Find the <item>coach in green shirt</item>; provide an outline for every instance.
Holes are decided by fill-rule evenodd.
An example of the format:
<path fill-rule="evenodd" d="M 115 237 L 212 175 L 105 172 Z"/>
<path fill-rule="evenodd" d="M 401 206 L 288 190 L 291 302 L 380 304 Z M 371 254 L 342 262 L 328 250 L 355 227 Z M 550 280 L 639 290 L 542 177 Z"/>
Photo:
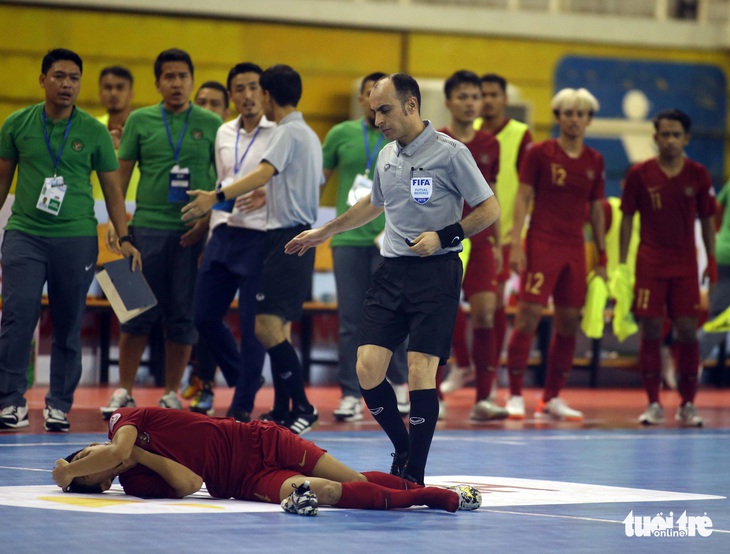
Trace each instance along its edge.
<path fill-rule="evenodd" d="M 222 120 L 219 116 L 189 102 L 194 86 L 192 61 L 185 51 L 170 48 L 159 55 L 154 66 L 157 88 L 162 97 L 161 103 L 133 111 L 127 120 L 119 150 L 120 170 L 124 192 L 135 165 L 139 163 L 140 175 L 136 198 L 136 211 L 130 224 L 135 242 L 142 254 L 145 276 L 158 300 L 157 306 L 122 326 L 119 360 L 120 386 L 113 394 L 108 406 L 101 408 L 103 415 L 108 418 L 117 408 L 134 405 L 132 394 L 136 373 L 152 327 L 158 318 L 162 320 L 165 336 L 165 392 L 159 403 L 161 407 L 182 408 L 177 392 L 193 346 L 197 341 L 192 305 L 197 266 L 207 228 L 207 218 L 189 225 L 181 221 L 180 210 L 188 200 L 187 192 L 191 190 L 213 190 L 215 186 L 215 137 Z"/>
<path fill-rule="evenodd" d="M 47 282 L 50 312 L 53 328 L 49 390 L 44 412 L 46 431 L 68 431 L 70 426 L 66 416 L 72 405 L 74 392 L 81 376 L 81 325 L 86 296 L 93 277 L 98 253 L 97 230 L 90 177 L 93 170 L 97 172 L 111 220 L 121 233 L 120 250 L 126 256 L 133 256 L 133 266 L 139 265 L 139 256 L 127 233 L 125 208 L 119 182 L 118 167 L 111 137 L 102 124 L 74 105 L 80 90 L 82 59 L 70 50 L 55 49 L 43 58 L 40 80 L 46 101 L 11 114 L 0 131 L 0 207 L 6 201 L 17 167 L 18 175 L 15 199 L 2 243 L 2 322 L 0 329 L 0 428 L 16 429 L 28 426 L 28 409 L 24 395 L 27 388 L 26 372 L 29 362 L 30 346 L 40 312 L 43 287 Z"/>

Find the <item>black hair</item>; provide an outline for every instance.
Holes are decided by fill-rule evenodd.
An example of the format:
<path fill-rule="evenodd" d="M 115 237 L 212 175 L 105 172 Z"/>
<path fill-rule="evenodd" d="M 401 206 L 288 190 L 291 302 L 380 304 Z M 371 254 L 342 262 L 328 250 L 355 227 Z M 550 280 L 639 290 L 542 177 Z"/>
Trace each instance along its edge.
<path fill-rule="evenodd" d="M 260 76 L 260 84 L 261 88 L 269 93 L 279 107 L 290 106 L 297 107 L 302 94 L 302 83 L 300 75 L 291 67 L 287 65 L 279 64 L 266 69 Z"/>
<path fill-rule="evenodd" d="M 490 73 L 483 75 L 480 79 L 481 83 L 494 83 L 498 84 L 502 91 L 502 92 L 507 93 L 507 80 L 503 77 L 497 74 Z"/>
<path fill-rule="evenodd" d="M 107 75 L 112 75 L 129 81 L 131 87 L 134 82 L 133 76 L 130 70 L 124 67 L 116 65 L 117 66 L 108 66 L 102 69 L 99 76 L 99 81 Z"/>
<path fill-rule="evenodd" d="M 263 72 L 262 68 L 258 65 L 250 62 L 244 62 L 236 65 L 229 71 L 227 79 L 227 88 L 230 92 L 231 88 L 231 83 L 234 78 L 238 75 L 244 73 L 255 73 L 261 75 Z"/>
<path fill-rule="evenodd" d="M 182 50 L 175 48 L 171 48 L 160 53 L 154 63 L 154 70 L 155 78 L 159 79 L 162 72 L 162 65 L 167 62 L 183 62 L 187 64 L 189 68 L 192 77 L 194 74 L 194 67 L 191 59 L 188 53 Z"/>
<path fill-rule="evenodd" d="M 395 88 L 397 99 L 398 97 L 405 114 L 405 104 L 409 97 L 416 97 L 418 111 L 420 114 L 421 102 L 421 97 L 420 88 L 416 80 L 410 75 L 403 73 L 397 73 L 389 76 L 389 77 Z"/>
<path fill-rule="evenodd" d="M 365 88 L 366 83 L 371 81 L 376 82 L 382 78 L 387 76 L 387 74 L 382 72 L 374 72 L 367 75 L 362 79 L 360 87 L 360 93 L 362 94 Z"/>
<path fill-rule="evenodd" d="M 466 70 L 459 70 L 452 74 L 445 82 L 444 87 L 444 91 L 446 99 L 449 99 L 454 88 L 462 84 L 470 84 L 476 86 L 479 90 L 481 86 L 480 78 L 474 72 Z"/>
<path fill-rule="evenodd" d="M 223 93 L 224 99 L 224 106 L 227 107 L 229 106 L 229 98 L 228 91 L 225 86 L 220 83 L 216 81 L 207 81 L 202 84 L 198 90 L 198 93 L 202 89 L 208 88 L 217 90 Z"/>
<path fill-rule="evenodd" d="M 689 134 L 691 130 L 692 122 L 689 116 L 681 110 L 675 108 L 661 111 L 653 118 L 654 130 L 659 131 L 659 123 L 661 119 L 676 121 L 680 122 L 683 128 L 685 133 Z"/>
<path fill-rule="evenodd" d="M 45 75 L 54 63 L 58 61 L 68 60 L 74 63 L 78 66 L 81 73 L 83 73 L 83 63 L 81 57 L 73 51 L 66 49 L 58 48 L 49 50 L 43 58 L 42 62 L 41 73 Z"/>
<path fill-rule="evenodd" d="M 63 490 L 66 492 L 84 494 L 99 494 L 103 493 L 100 483 L 92 485 L 86 485 L 79 483 L 75 479 Z M 81 449 L 63 458 L 70 464 L 78 454 L 85 449 Z"/>

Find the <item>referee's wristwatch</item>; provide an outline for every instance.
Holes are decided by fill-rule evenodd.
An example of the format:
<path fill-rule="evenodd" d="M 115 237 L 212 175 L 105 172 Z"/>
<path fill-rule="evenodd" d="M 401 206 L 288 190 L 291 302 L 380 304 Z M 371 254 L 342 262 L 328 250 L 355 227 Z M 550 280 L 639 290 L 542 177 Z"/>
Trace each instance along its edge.
<path fill-rule="evenodd" d="M 133 246 L 135 246 L 134 243 L 132 236 L 128 234 L 118 238 L 118 242 L 120 246 L 120 248 L 122 244 L 126 242 L 130 243 Z"/>

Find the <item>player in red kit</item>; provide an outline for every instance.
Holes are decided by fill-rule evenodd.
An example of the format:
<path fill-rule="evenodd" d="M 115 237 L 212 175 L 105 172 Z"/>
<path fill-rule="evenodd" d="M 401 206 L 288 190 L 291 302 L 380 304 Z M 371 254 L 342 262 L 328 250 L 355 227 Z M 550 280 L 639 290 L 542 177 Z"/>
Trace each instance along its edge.
<path fill-rule="evenodd" d="M 709 261 L 706 275 L 713 284 L 717 279 L 713 216 L 716 207 L 709 172 L 700 164 L 685 157 L 684 150 L 690 139 L 691 119 L 678 109 L 661 111 L 654 119 L 654 138 L 659 152 L 658 156 L 632 167 L 627 174 L 621 207 L 623 214 L 620 235 L 620 263 L 625 265 L 632 228 L 633 213 L 640 213 L 641 229 L 636 268 L 634 312 L 640 322 L 640 346 L 639 363 L 650 406 L 638 419 L 643 425 L 663 424 L 664 415 L 659 396 L 661 381 L 661 365 L 660 350 L 664 317 L 668 316 L 672 321 L 676 335 L 678 386 L 681 402 L 674 418 L 687 426 L 700 426 L 704 423 L 693 405 L 697 389 L 699 354 L 696 336 L 699 302 L 698 268 L 695 247 L 695 219 L 699 216 L 703 240 Z"/>
<path fill-rule="evenodd" d="M 582 421 L 583 414 L 567 405 L 559 396 L 571 369 L 575 350 L 575 338 L 586 293 L 586 268 L 583 229 L 584 213 L 588 210 L 599 257 L 596 273 L 606 279 L 606 264 L 603 201 L 604 195 L 604 160 L 598 152 L 584 144 L 585 131 L 599 105 L 594 96 L 585 89 L 563 89 L 556 94 L 550 104 L 559 128 L 559 138 L 531 145 L 520 171 L 520 187 L 516 201 L 511 245 L 510 262 L 521 278 L 518 309 L 508 348 L 510 395 L 506 405 L 510 418 L 523 419 L 525 414 L 522 386 L 531 344 L 544 307 L 552 294 L 555 308 L 554 329 L 548 356 L 546 381 L 542 398 L 535 412 L 535 416 L 560 420 Z M 521 235 L 530 204 L 535 201 L 523 250 Z"/>
<path fill-rule="evenodd" d="M 392 475 L 379 472 L 360 473 L 351 469 L 311 442 L 272 422 L 241 423 L 232 418 L 213 418 L 197 413 L 157 408 L 120 408 L 109 419 L 109 443 L 92 445 L 56 462 L 52 479 L 66 492 L 99 493 L 109 489 L 116 476 L 127 494 L 147 498 L 180 498 L 197 492 L 204 482 L 211 497 L 278 503 L 288 512 L 304 515 L 316 515 L 319 504 L 344 508 L 391 509 L 422 505 L 453 512 L 459 509 L 477 509 L 481 504 L 481 495 L 478 490 L 465 485 L 448 489 L 422 486 Z"/>
<path fill-rule="evenodd" d="M 470 413 L 470 419 L 481 421 L 507 418 L 507 411 L 488 399 L 496 373 L 498 358 L 494 329 L 494 315 L 497 304 L 497 274 L 501 264 L 500 230 L 497 224 L 471 237 L 471 249 L 462 284 L 464 295 L 470 306 L 472 330 L 471 358 L 474 364 L 476 380 L 476 401 Z M 482 100 L 480 79 L 474 72 L 461 70 L 455 73 L 446 80 L 444 90 L 446 98 L 446 105 L 452 115 L 450 124 L 440 131 L 465 144 L 476 162 L 486 181 L 494 188 L 499 166 L 499 142 L 492 135 L 474 129 L 474 121 L 480 115 Z M 455 351 L 457 343 L 466 343 L 464 335 L 466 324 L 456 325 L 453 343 Z M 467 357 L 467 363 L 460 361 L 459 366 L 451 371 L 464 372 L 470 366 L 468 352 L 457 355 L 457 359 Z M 464 217 L 473 210 L 465 203 L 463 213 Z M 460 318 L 465 322 L 465 315 L 460 311 Z"/>

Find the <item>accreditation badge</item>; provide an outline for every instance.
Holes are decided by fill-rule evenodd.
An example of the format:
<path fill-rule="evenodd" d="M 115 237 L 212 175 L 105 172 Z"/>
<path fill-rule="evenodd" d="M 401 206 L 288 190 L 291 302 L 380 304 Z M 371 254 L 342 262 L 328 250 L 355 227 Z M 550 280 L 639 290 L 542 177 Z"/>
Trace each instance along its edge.
<path fill-rule="evenodd" d="M 187 203 L 189 199 L 187 193 L 190 188 L 190 172 L 188 168 L 181 168 L 177 165 L 175 165 L 170 172 L 169 177 L 168 202 L 173 203 Z"/>
<path fill-rule="evenodd" d="M 433 191 L 433 181 L 432 177 L 426 176 L 412 176 L 410 182 L 411 197 L 419 204 L 424 204 L 428 202 L 432 195 Z"/>
<path fill-rule="evenodd" d="M 36 207 L 38 209 L 47 213 L 57 216 L 60 211 L 62 203 L 66 193 L 67 187 L 62 176 L 56 177 L 50 177 L 45 179 Z"/>
<path fill-rule="evenodd" d="M 372 192 L 373 181 L 363 174 L 358 174 L 355 178 L 352 186 L 348 194 L 347 205 L 352 206 L 354 205 L 359 201 Z"/>

